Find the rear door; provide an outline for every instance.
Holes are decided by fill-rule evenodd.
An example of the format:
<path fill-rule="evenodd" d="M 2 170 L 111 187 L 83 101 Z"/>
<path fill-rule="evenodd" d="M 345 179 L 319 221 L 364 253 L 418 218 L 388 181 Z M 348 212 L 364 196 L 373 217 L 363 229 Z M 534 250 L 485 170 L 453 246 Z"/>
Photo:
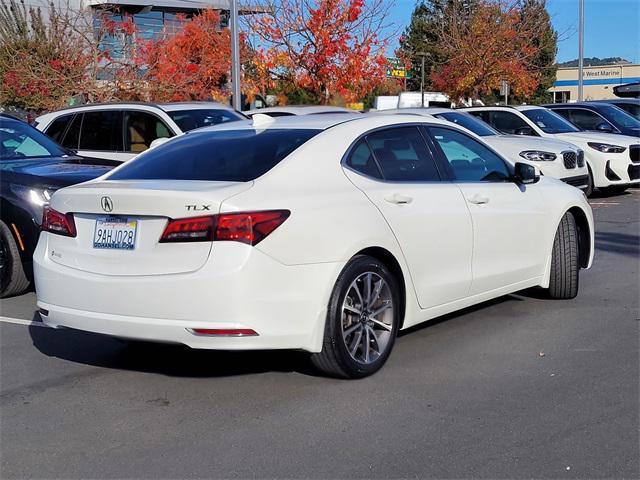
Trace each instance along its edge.
<path fill-rule="evenodd" d="M 109 159 L 119 161 L 125 161 L 133 157 L 124 152 L 122 130 L 122 111 L 116 110 L 91 110 L 78 115 L 81 119 L 77 149 L 79 154 L 86 157 Z"/>
<path fill-rule="evenodd" d="M 129 110 L 124 112 L 124 150 L 126 154 L 132 157 L 150 148 L 152 142 L 159 138 L 170 138 L 174 136 L 174 132 L 170 128 L 163 120 L 154 114 L 149 112 L 136 110 Z"/>
<path fill-rule="evenodd" d="M 473 238 L 471 216 L 459 189 L 451 182 L 443 181 L 419 126 L 403 126 L 377 130 L 360 139 L 352 148 L 346 160 L 345 172 L 354 184 L 364 192 L 380 211 L 390 226 L 397 239 L 409 268 L 420 306 L 425 309 L 467 297 L 471 283 L 471 263 Z"/>
<path fill-rule="evenodd" d="M 514 182 L 506 162 L 488 147 L 469 135 L 453 128 L 429 126 L 428 130 L 434 146 L 442 160 L 441 164 L 449 173 L 462 193 L 472 216 L 474 235 L 472 295 L 488 291 L 527 280 L 541 275 L 547 258 L 545 233 L 540 226 L 545 224 L 545 217 L 548 213 L 538 185 L 519 185 Z"/>

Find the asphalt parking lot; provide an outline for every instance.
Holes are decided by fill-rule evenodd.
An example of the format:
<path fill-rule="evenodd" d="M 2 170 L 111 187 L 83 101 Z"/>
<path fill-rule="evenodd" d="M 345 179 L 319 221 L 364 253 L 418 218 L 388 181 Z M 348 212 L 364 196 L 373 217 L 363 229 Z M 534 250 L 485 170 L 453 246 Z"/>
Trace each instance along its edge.
<path fill-rule="evenodd" d="M 640 478 L 639 452 L 639 330 L 640 190 L 635 189 L 622 196 L 591 199 L 596 219 L 596 258 L 592 270 L 582 272 L 579 298 L 569 301 L 546 301 L 536 289 L 505 297 L 432 322 L 400 336 L 389 362 L 378 375 L 358 381 L 342 381 L 318 377 L 311 371 L 303 355 L 295 352 L 220 353 L 195 351 L 168 345 L 126 345 L 115 339 L 79 332 L 54 330 L 38 325 L 34 293 L 1 301 L 0 402 L 0 478 L 634 478 Z"/>

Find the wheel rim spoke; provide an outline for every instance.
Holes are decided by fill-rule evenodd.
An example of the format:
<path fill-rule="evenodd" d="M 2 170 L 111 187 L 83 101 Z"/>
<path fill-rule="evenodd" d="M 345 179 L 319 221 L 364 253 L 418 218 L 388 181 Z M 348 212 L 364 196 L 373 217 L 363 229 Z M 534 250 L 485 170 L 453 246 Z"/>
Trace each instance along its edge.
<path fill-rule="evenodd" d="M 346 305 L 346 304 L 343 306 L 343 310 L 356 315 L 361 315 L 362 311 L 350 305 Z"/>
<path fill-rule="evenodd" d="M 365 328 L 365 336 L 364 357 L 365 363 L 369 363 L 370 359 L 370 330 L 369 328 Z"/>
<path fill-rule="evenodd" d="M 358 299 L 360 303 L 361 308 L 363 308 L 365 307 L 365 303 L 362 294 L 359 289 L 357 282 L 353 282 L 352 287 L 351 287 L 356 293 L 358 297 Z"/>
<path fill-rule="evenodd" d="M 359 323 L 354 323 L 353 325 L 344 330 L 343 335 L 345 338 L 352 333 L 357 329 L 362 327 L 363 326 Z"/>
<path fill-rule="evenodd" d="M 369 315 L 368 319 L 375 324 L 383 328 L 388 331 L 390 331 L 392 330 L 392 326 L 385 323 L 370 316 Z"/>
<path fill-rule="evenodd" d="M 384 286 L 384 282 L 381 278 L 377 283 L 374 289 L 374 291 L 371 297 L 367 306 L 368 308 L 372 308 L 376 301 L 379 297 L 383 286 Z"/>
<path fill-rule="evenodd" d="M 382 306 L 373 312 L 368 316 L 372 317 L 376 317 L 381 313 L 386 310 L 392 307 L 390 300 Z"/>
<path fill-rule="evenodd" d="M 359 329 L 349 349 L 351 355 L 353 356 L 355 355 L 357 350 L 360 345 L 362 337 L 362 329 Z"/>
<path fill-rule="evenodd" d="M 375 331 L 372 327 L 368 326 L 367 328 L 370 332 L 371 339 L 375 342 L 376 346 L 376 350 L 375 350 L 378 356 L 379 356 L 381 352 L 380 343 L 379 343 L 377 335 L 376 336 Z"/>

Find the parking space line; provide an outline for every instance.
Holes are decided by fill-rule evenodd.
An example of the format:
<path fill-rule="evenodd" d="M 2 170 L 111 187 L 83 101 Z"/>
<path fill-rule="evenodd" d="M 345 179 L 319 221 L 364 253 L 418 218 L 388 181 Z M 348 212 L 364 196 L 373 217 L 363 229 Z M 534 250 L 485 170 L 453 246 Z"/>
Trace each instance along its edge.
<path fill-rule="evenodd" d="M 0 322 L 14 324 L 29 326 L 51 328 L 42 322 L 33 321 L 29 320 L 15 318 L 0 316 Z"/>

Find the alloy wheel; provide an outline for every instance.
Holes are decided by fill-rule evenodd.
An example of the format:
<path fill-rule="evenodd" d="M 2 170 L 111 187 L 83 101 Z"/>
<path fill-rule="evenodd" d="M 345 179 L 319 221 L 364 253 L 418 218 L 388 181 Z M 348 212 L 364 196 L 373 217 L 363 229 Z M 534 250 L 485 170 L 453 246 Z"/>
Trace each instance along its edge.
<path fill-rule="evenodd" d="M 394 307 L 392 294 L 388 284 L 379 274 L 372 272 L 364 272 L 353 281 L 348 289 L 343 302 L 341 323 L 343 340 L 350 356 L 356 361 L 363 364 L 370 364 L 376 361 L 386 350 L 390 344 L 393 329 Z"/>

